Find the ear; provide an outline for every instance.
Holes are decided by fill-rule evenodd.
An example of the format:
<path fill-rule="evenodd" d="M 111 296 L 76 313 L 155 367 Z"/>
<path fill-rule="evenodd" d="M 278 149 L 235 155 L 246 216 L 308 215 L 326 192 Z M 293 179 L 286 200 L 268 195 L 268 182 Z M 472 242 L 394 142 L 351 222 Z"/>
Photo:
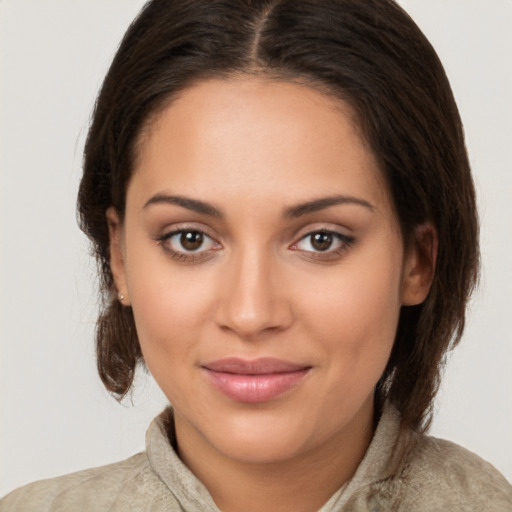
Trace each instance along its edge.
<path fill-rule="evenodd" d="M 125 268 L 124 243 L 123 239 L 122 226 L 118 213 L 113 207 L 109 207 L 106 213 L 109 231 L 110 266 L 117 291 L 117 299 L 124 305 L 130 305 L 130 302 L 127 289 L 127 284 Z"/>
<path fill-rule="evenodd" d="M 402 305 L 417 305 L 422 303 L 426 298 L 429 292 L 435 273 L 438 248 L 438 238 L 436 228 L 429 222 L 417 226 L 414 230 L 414 237 L 406 251 L 404 265 L 402 285 Z"/>

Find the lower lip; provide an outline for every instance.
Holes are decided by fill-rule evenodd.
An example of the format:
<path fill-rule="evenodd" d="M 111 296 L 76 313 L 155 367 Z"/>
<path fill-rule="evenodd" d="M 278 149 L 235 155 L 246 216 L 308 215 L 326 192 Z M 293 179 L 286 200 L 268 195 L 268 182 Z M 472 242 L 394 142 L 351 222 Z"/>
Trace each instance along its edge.
<path fill-rule="evenodd" d="M 252 403 L 256 403 L 265 402 L 277 397 L 299 384 L 308 373 L 310 368 L 296 371 L 271 374 L 255 375 L 248 375 L 219 372 L 206 369 L 205 370 L 210 380 L 217 389 L 230 398 L 239 402 Z"/>

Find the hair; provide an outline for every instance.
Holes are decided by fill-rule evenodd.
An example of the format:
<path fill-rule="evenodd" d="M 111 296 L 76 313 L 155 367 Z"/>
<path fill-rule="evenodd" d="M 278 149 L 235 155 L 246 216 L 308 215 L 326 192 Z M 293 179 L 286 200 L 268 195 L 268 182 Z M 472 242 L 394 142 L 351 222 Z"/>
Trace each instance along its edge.
<path fill-rule="evenodd" d="M 404 240 L 413 238 L 415 227 L 428 221 L 436 228 L 439 245 L 435 273 L 428 297 L 421 305 L 402 307 L 394 346 L 386 368 L 376 388 L 376 403 L 392 402 L 401 414 L 402 427 L 422 431 L 429 425 L 447 351 L 459 341 L 464 328 L 466 303 L 477 281 L 479 264 L 478 229 L 475 195 L 460 117 L 446 74 L 432 46 L 409 16 L 393 0 L 154 0 L 147 3 L 124 36 L 99 93 L 85 147 L 83 173 L 77 202 L 81 228 L 90 238 L 99 267 L 102 302 L 96 331 L 97 363 L 100 376 L 107 389 L 120 399 L 131 388 L 137 363 L 143 361 L 131 308 L 118 303 L 109 258 L 109 233 L 105 210 L 113 206 L 123 220 L 126 192 L 137 155 L 137 147 L 145 127 L 181 91 L 204 79 L 251 75 L 305 83 L 349 103 L 356 113 L 361 135 L 376 156 L 389 189 Z"/>

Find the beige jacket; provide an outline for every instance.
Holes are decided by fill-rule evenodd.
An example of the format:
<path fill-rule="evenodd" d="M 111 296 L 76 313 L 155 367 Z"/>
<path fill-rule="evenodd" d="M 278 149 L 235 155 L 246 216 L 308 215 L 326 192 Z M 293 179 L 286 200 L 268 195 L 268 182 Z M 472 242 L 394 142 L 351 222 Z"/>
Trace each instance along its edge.
<path fill-rule="evenodd" d="M 373 439 L 353 478 L 322 507 L 320 512 L 446 512 L 512 512 L 512 486 L 489 464 L 470 452 L 452 443 L 422 435 L 412 434 L 411 448 L 405 462 L 394 472 L 390 472 L 391 461 L 396 449 L 399 429 L 399 417 L 393 408 L 387 407 L 382 416 Z M 173 414 L 168 410 L 153 421 L 146 435 L 146 451 L 121 462 L 27 485 L 13 492 L 0 501 L 0 512 L 67 512 L 71 511 L 118 512 L 200 512 L 219 512 L 207 490 L 184 465 L 173 450 L 166 434 L 165 423 Z"/>

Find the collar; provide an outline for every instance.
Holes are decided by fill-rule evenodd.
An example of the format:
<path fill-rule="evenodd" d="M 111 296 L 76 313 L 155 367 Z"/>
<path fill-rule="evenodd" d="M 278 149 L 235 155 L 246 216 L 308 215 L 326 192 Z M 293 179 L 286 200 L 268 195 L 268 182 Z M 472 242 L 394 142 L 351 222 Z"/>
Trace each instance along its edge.
<path fill-rule="evenodd" d="M 373 438 L 365 455 L 351 480 L 332 496 L 319 512 L 330 512 L 339 511 L 348 506 L 347 510 L 356 510 L 351 505 L 364 489 L 369 490 L 365 494 L 365 503 L 371 497 L 372 503 L 376 503 L 373 510 L 384 510 L 380 505 L 388 502 L 389 484 L 383 484 L 394 477 L 392 462 L 398 453 L 397 444 L 401 418 L 395 408 L 387 404 L 384 408 Z M 151 467 L 156 474 L 166 485 L 185 511 L 220 512 L 206 488 L 183 463 L 173 448 L 176 444 L 173 413 L 171 408 L 168 408 L 151 423 L 146 435 L 146 451 Z"/>

